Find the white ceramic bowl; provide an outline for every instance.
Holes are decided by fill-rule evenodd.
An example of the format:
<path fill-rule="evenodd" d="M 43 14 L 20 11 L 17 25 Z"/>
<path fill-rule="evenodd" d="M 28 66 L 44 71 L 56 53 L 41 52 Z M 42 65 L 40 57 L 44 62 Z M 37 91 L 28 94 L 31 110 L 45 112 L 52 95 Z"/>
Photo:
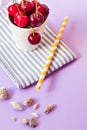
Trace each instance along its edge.
<path fill-rule="evenodd" d="M 17 26 L 12 23 L 9 17 L 8 18 L 8 19 L 11 31 L 12 32 L 15 43 L 18 48 L 24 51 L 30 51 L 35 49 L 35 47 L 36 49 L 38 45 L 42 43 L 41 42 L 36 45 L 31 45 L 33 44 L 29 43 L 28 38 L 29 34 L 33 33 L 32 32 L 32 29 L 25 28 L 21 28 Z M 46 22 L 46 20 L 41 26 L 33 28 L 35 32 L 37 32 L 41 35 L 41 39 L 45 28 Z"/>

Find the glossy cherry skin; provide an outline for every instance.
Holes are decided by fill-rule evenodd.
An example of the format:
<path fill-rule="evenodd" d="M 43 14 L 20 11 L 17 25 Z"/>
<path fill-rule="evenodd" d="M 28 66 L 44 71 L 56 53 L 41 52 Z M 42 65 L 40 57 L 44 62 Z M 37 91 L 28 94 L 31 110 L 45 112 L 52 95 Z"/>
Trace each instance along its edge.
<path fill-rule="evenodd" d="M 33 14 L 31 13 L 35 12 L 35 6 L 33 2 L 30 2 L 24 1 L 24 5 L 22 1 L 20 4 L 20 9 L 25 13 L 28 15 Z"/>
<path fill-rule="evenodd" d="M 8 7 L 8 13 L 10 16 L 14 16 L 16 12 L 17 13 L 18 12 L 19 4 L 15 3 L 16 4 L 13 4 L 9 6 Z"/>
<path fill-rule="evenodd" d="M 40 13 L 38 11 L 38 15 L 36 15 L 36 12 L 30 15 L 30 25 L 33 27 L 37 27 L 41 25 L 42 23 L 43 25 L 44 20 L 44 16 Z"/>
<path fill-rule="evenodd" d="M 38 13 L 39 11 L 42 15 L 43 13 L 44 18 L 46 19 L 49 13 L 49 9 L 47 5 L 43 4 L 40 4 L 38 7 Z"/>
<path fill-rule="evenodd" d="M 22 28 L 27 26 L 29 24 L 29 20 L 28 16 L 23 13 L 25 12 L 19 11 L 21 12 L 17 12 L 14 16 L 14 24 L 15 24 L 20 27 L 22 27 Z"/>
<path fill-rule="evenodd" d="M 32 45 L 36 45 L 37 44 L 41 41 L 41 37 L 39 33 L 35 32 L 33 33 L 35 34 L 31 33 L 28 37 L 29 44 L 30 42 Z"/>

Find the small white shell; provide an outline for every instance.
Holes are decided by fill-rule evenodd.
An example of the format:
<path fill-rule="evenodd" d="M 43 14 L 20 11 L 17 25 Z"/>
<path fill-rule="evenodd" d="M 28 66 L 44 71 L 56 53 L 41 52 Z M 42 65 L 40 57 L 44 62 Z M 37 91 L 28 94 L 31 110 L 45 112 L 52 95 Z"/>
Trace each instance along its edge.
<path fill-rule="evenodd" d="M 14 101 L 10 103 L 12 105 L 13 109 L 22 111 L 23 110 L 23 106 L 17 102 Z"/>
<path fill-rule="evenodd" d="M 33 106 L 33 110 L 34 110 L 38 109 L 39 105 L 40 104 L 34 104 Z"/>
<path fill-rule="evenodd" d="M 31 115 L 37 118 L 39 117 L 39 114 L 34 112 L 31 112 Z"/>
<path fill-rule="evenodd" d="M 14 122 L 18 121 L 16 120 L 18 119 L 14 116 L 10 118 L 12 119 L 11 120 Z"/>

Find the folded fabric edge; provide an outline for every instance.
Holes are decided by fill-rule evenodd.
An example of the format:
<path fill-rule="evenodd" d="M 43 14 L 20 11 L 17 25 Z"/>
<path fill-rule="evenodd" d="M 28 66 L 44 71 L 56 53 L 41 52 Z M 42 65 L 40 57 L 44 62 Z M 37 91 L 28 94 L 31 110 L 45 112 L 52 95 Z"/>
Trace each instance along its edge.
<path fill-rule="evenodd" d="M 0 66 L 1 68 L 11 80 L 14 84 L 15 86 L 16 84 L 17 88 L 20 88 L 20 86 L 12 76 L 10 73 L 5 67 L 2 63 L 3 62 L 0 62 Z"/>
<path fill-rule="evenodd" d="M 77 59 L 77 55 L 65 44 L 66 43 L 61 40 L 59 41 L 71 52 L 75 59 Z"/>
<path fill-rule="evenodd" d="M 5 72 L 12 81 L 14 84 L 14 86 L 15 84 L 17 88 L 23 89 L 28 87 L 37 82 L 38 81 L 35 81 L 31 84 L 27 85 L 29 86 L 21 86 L 13 77 L 10 73 L 5 67 L 2 62 L 1 64 L 1 68 L 4 70 L 2 71 L 6 71 Z M 70 61 L 66 63 L 62 66 L 58 68 L 56 68 L 53 72 L 52 70 L 52 74 L 54 72 L 58 69 L 62 68 L 63 67 L 67 64 L 68 64 L 77 59 L 77 55 L 66 45 L 63 41 L 59 41 L 72 53 L 73 57 L 74 58 Z M 48 73 L 46 77 L 50 75 L 51 73 Z M 38 77 L 38 79 L 39 79 L 39 78 Z"/>

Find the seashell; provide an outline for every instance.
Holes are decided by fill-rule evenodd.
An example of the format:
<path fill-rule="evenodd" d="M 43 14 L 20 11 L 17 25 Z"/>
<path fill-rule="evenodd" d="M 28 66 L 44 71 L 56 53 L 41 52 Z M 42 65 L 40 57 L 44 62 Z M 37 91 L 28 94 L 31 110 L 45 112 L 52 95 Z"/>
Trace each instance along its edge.
<path fill-rule="evenodd" d="M 17 119 L 14 115 L 12 118 L 11 116 L 11 120 L 15 122 L 17 121 Z"/>
<path fill-rule="evenodd" d="M 39 109 L 38 108 L 39 104 L 34 104 L 33 106 L 33 110 Z"/>
<path fill-rule="evenodd" d="M 4 87 L 0 87 L 0 99 L 2 100 L 6 100 L 8 97 L 8 90 Z"/>
<path fill-rule="evenodd" d="M 45 107 L 44 112 L 45 113 L 47 114 L 53 110 L 54 106 L 54 104 L 49 104 L 49 105 Z"/>
<path fill-rule="evenodd" d="M 10 103 L 12 105 L 13 109 L 22 111 L 23 110 L 23 106 L 17 102 L 14 101 Z"/>
<path fill-rule="evenodd" d="M 31 115 L 37 118 L 39 117 L 39 114 L 34 112 L 31 112 Z"/>
<path fill-rule="evenodd" d="M 37 126 L 37 122 L 34 118 L 30 118 L 32 119 L 29 119 L 29 125 L 33 128 Z"/>
<path fill-rule="evenodd" d="M 23 121 L 24 124 L 27 125 L 29 124 L 29 119 L 28 118 L 24 118 Z"/>
<path fill-rule="evenodd" d="M 26 98 L 23 103 L 25 106 L 31 106 L 33 102 L 33 99 L 31 98 Z"/>

